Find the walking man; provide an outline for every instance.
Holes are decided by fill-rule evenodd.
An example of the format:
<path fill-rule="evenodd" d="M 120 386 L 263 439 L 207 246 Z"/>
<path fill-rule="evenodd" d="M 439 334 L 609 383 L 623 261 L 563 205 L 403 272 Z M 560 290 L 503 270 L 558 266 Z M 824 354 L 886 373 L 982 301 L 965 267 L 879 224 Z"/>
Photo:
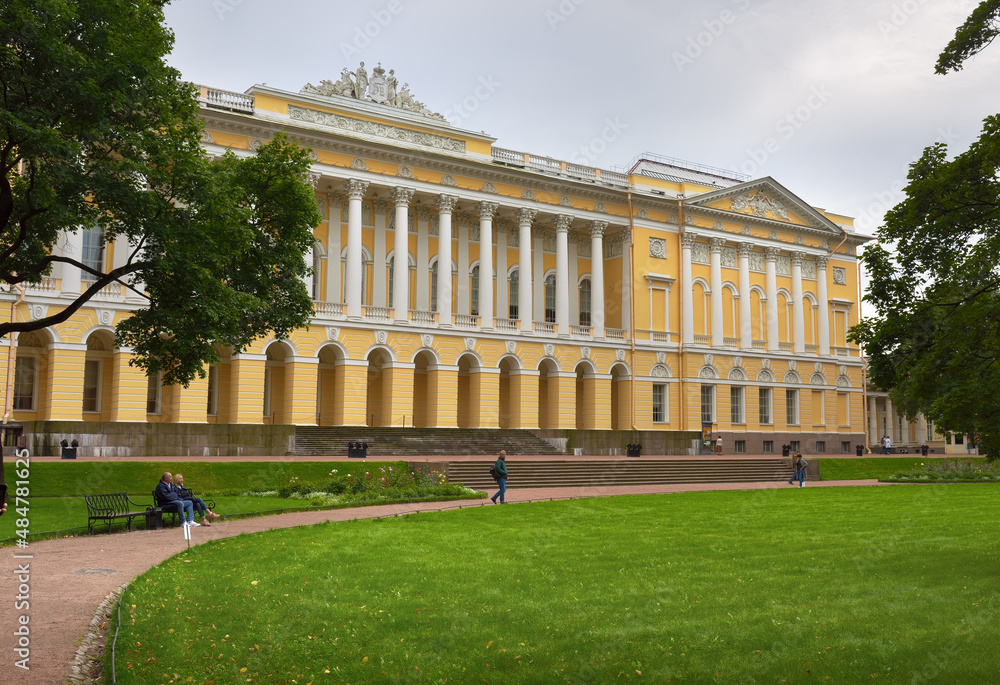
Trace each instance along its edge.
<path fill-rule="evenodd" d="M 502 449 L 494 465 L 495 478 L 499 488 L 498 492 L 490 499 L 496 505 L 498 496 L 501 504 L 505 504 L 506 483 L 508 476 L 505 459 L 506 459 L 506 452 Z"/>

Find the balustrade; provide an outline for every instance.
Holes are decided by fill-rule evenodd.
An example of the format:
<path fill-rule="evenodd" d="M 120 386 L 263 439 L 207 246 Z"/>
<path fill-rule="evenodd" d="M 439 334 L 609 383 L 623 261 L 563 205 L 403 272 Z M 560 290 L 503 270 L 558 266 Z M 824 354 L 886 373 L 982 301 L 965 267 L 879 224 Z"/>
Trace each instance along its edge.
<path fill-rule="evenodd" d="M 436 323 L 436 313 L 432 311 L 410 310 L 410 319 L 412 323 L 423 325 L 432 325 Z"/>

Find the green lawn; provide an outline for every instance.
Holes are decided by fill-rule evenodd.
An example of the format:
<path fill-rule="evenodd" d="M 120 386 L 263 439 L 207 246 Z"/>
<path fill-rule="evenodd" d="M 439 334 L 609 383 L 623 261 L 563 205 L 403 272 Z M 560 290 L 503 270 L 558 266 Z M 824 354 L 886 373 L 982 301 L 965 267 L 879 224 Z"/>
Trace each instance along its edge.
<path fill-rule="evenodd" d="M 908 457 L 873 457 L 851 458 L 817 458 L 820 468 L 821 480 L 848 480 L 885 479 L 898 472 L 911 469 L 932 458 L 924 458 L 917 455 L 908 455 Z M 983 457 L 962 458 L 961 459 L 982 462 L 986 461 Z"/>
<path fill-rule="evenodd" d="M 124 595 L 117 658 L 118 683 L 452 683 L 771 682 L 995 682 L 997 670 L 995 623 L 1000 607 L 999 499 L 993 485 L 948 485 L 675 494 L 520 504 L 283 530 L 207 543 L 170 559 L 135 580 Z"/>

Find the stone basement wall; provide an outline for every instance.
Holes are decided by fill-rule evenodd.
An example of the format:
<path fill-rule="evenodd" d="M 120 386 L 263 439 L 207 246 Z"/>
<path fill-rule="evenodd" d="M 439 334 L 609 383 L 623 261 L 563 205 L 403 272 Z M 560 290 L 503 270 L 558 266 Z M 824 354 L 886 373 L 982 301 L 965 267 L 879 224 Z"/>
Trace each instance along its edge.
<path fill-rule="evenodd" d="M 642 455 L 682 455 L 697 454 L 701 433 L 696 431 L 567 430 L 533 430 L 532 433 L 571 456 L 577 448 L 584 455 L 610 456 L 615 455 L 626 456 L 626 445 L 635 443 L 642 444 Z"/>
<path fill-rule="evenodd" d="M 23 422 L 23 435 L 32 456 L 60 456 L 60 440 L 79 441 L 78 456 L 119 457 L 176 456 L 185 457 L 230 456 L 283 456 L 293 451 L 295 427 L 282 425 L 150 423 L 52 421 L 44 422 Z"/>

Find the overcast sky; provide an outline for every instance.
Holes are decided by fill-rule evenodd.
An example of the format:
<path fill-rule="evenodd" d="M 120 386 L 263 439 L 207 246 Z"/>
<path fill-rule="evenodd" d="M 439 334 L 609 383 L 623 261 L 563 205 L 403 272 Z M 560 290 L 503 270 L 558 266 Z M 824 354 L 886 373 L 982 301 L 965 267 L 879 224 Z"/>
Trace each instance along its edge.
<path fill-rule="evenodd" d="M 843 0 L 836 2 L 777 0 L 712 0 L 708 2 L 614 0 L 508 0 L 500 2 L 425 0 L 282 0 L 175 0 L 167 7 L 167 23 L 177 34 L 171 62 L 188 81 L 239 92 L 256 83 L 293 91 L 326 78 L 336 80 L 344 66 L 353 71 L 363 59 L 369 71 L 379 63 L 409 85 L 413 96 L 461 127 L 492 134 L 498 146 L 605 168 L 625 166 L 644 151 L 759 176 L 770 175 L 812 205 L 854 217 L 859 231 L 873 233 L 885 209 L 900 199 L 907 166 L 927 145 L 942 139 L 956 152 L 967 147 L 979 134 L 984 116 L 1000 111 L 1000 46 L 989 49 L 955 75 L 934 75 L 935 59 L 979 0 Z"/>

